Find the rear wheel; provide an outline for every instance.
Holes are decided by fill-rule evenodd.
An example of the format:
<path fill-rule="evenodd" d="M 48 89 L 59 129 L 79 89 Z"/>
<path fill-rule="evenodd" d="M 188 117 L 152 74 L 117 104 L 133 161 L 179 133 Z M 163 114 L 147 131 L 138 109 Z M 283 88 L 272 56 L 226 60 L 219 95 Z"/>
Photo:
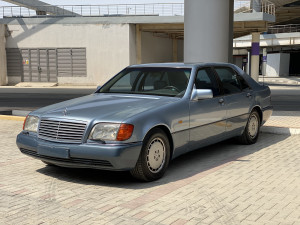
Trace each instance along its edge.
<path fill-rule="evenodd" d="M 168 166 L 170 159 L 170 146 L 169 141 L 165 133 L 161 129 L 155 128 L 147 134 L 143 142 L 143 146 L 138 160 L 135 168 L 130 171 L 131 175 L 137 179 L 145 181 L 153 181 L 161 178 L 164 174 Z"/>
<path fill-rule="evenodd" d="M 239 138 L 239 142 L 243 144 L 247 144 L 248 145 L 256 143 L 257 140 L 259 135 L 261 121 L 260 123 L 260 117 L 257 111 L 255 110 L 251 112 L 249 117 L 248 120 L 247 124 L 243 133 Z"/>

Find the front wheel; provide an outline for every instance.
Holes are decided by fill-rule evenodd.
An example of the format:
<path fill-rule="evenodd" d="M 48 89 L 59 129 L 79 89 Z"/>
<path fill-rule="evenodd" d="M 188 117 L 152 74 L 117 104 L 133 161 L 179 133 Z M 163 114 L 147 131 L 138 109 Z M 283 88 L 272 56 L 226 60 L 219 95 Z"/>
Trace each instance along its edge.
<path fill-rule="evenodd" d="M 161 129 L 155 128 L 148 133 L 145 138 L 143 142 L 143 146 L 138 160 L 135 168 L 130 171 L 131 175 L 137 179 L 145 181 L 153 181 L 161 178 L 164 174 L 168 166 L 170 159 L 170 146 L 169 141 L 165 133 Z"/>
<path fill-rule="evenodd" d="M 240 143 L 249 145 L 252 144 L 256 143 L 257 140 L 259 135 L 260 127 L 261 123 L 260 121 L 260 117 L 257 111 L 255 110 L 251 112 L 249 117 L 248 120 L 247 124 L 243 133 L 238 139 Z"/>

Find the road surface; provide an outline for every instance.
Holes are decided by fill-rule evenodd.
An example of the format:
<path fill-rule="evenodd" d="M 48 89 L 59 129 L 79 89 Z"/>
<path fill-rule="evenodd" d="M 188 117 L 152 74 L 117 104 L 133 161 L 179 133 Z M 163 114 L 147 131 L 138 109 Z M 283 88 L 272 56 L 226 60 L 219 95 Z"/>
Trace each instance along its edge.
<path fill-rule="evenodd" d="M 43 88 L 17 88 L 13 87 L 9 88 L 8 87 L 2 88 L 0 86 L 0 114 L 3 114 L 11 112 L 11 110 L 20 110 L 31 111 L 39 108 L 45 106 L 67 100 L 79 97 L 93 93 L 95 91 L 95 87 L 81 88 L 69 87 L 63 88 L 59 87 Z M 274 111 L 300 111 L 300 86 L 271 86 L 272 96 L 272 103 L 274 107 Z"/>

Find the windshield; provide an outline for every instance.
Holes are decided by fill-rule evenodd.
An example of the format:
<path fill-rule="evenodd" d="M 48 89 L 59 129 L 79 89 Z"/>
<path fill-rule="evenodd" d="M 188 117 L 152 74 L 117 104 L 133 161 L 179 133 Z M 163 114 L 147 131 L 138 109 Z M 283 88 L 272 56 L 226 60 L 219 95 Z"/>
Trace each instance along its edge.
<path fill-rule="evenodd" d="M 119 73 L 101 88 L 97 93 L 117 93 L 134 94 L 157 95 L 161 96 L 182 97 L 186 90 L 191 73 L 191 68 L 162 68 L 158 67 L 154 68 L 152 67 L 148 68 L 142 67 L 144 68 L 128 68 Z"/>

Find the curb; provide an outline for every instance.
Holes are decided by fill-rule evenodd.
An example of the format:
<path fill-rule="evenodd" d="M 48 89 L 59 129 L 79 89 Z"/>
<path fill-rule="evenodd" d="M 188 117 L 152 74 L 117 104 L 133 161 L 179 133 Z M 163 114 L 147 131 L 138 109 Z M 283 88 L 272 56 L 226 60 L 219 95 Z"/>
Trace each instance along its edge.
<path fill-rule="evenodd" d="M 300 128 L 293 128 L 283 127 L 267 126 L 262 126 L 260 131 L 263 133 L 277 134 L 288 135 L 300 135 Z"/>
<path fill-rule="evenodd" d="M 289 85 L 300 85 L 300 77 L 291 76 L 281 77 L 275 77 L 263 76 L 259 76 L 259 82 L 269 83 L 272 84 Z"/>
<path fill-rule="evenodd" d="M 16 116 L 25 117 L 32 111 L 24 110 L 12 110 L 12 116 Z"/>
<path fill-rule="evenodd" d="M 16 83 L 15 87 L 55 87 L 59 84 L 58 83 L 52 82 L 38 82 L 34 83 L 30 82 L 21 82 L 17 84 Z"/>
<path fill-rule="evenodd" d="M 9 120 L 20 121 L 24 121 L 26 117 L 18 116 L 14 116 L 0 115 L 0 120 Z"/>

